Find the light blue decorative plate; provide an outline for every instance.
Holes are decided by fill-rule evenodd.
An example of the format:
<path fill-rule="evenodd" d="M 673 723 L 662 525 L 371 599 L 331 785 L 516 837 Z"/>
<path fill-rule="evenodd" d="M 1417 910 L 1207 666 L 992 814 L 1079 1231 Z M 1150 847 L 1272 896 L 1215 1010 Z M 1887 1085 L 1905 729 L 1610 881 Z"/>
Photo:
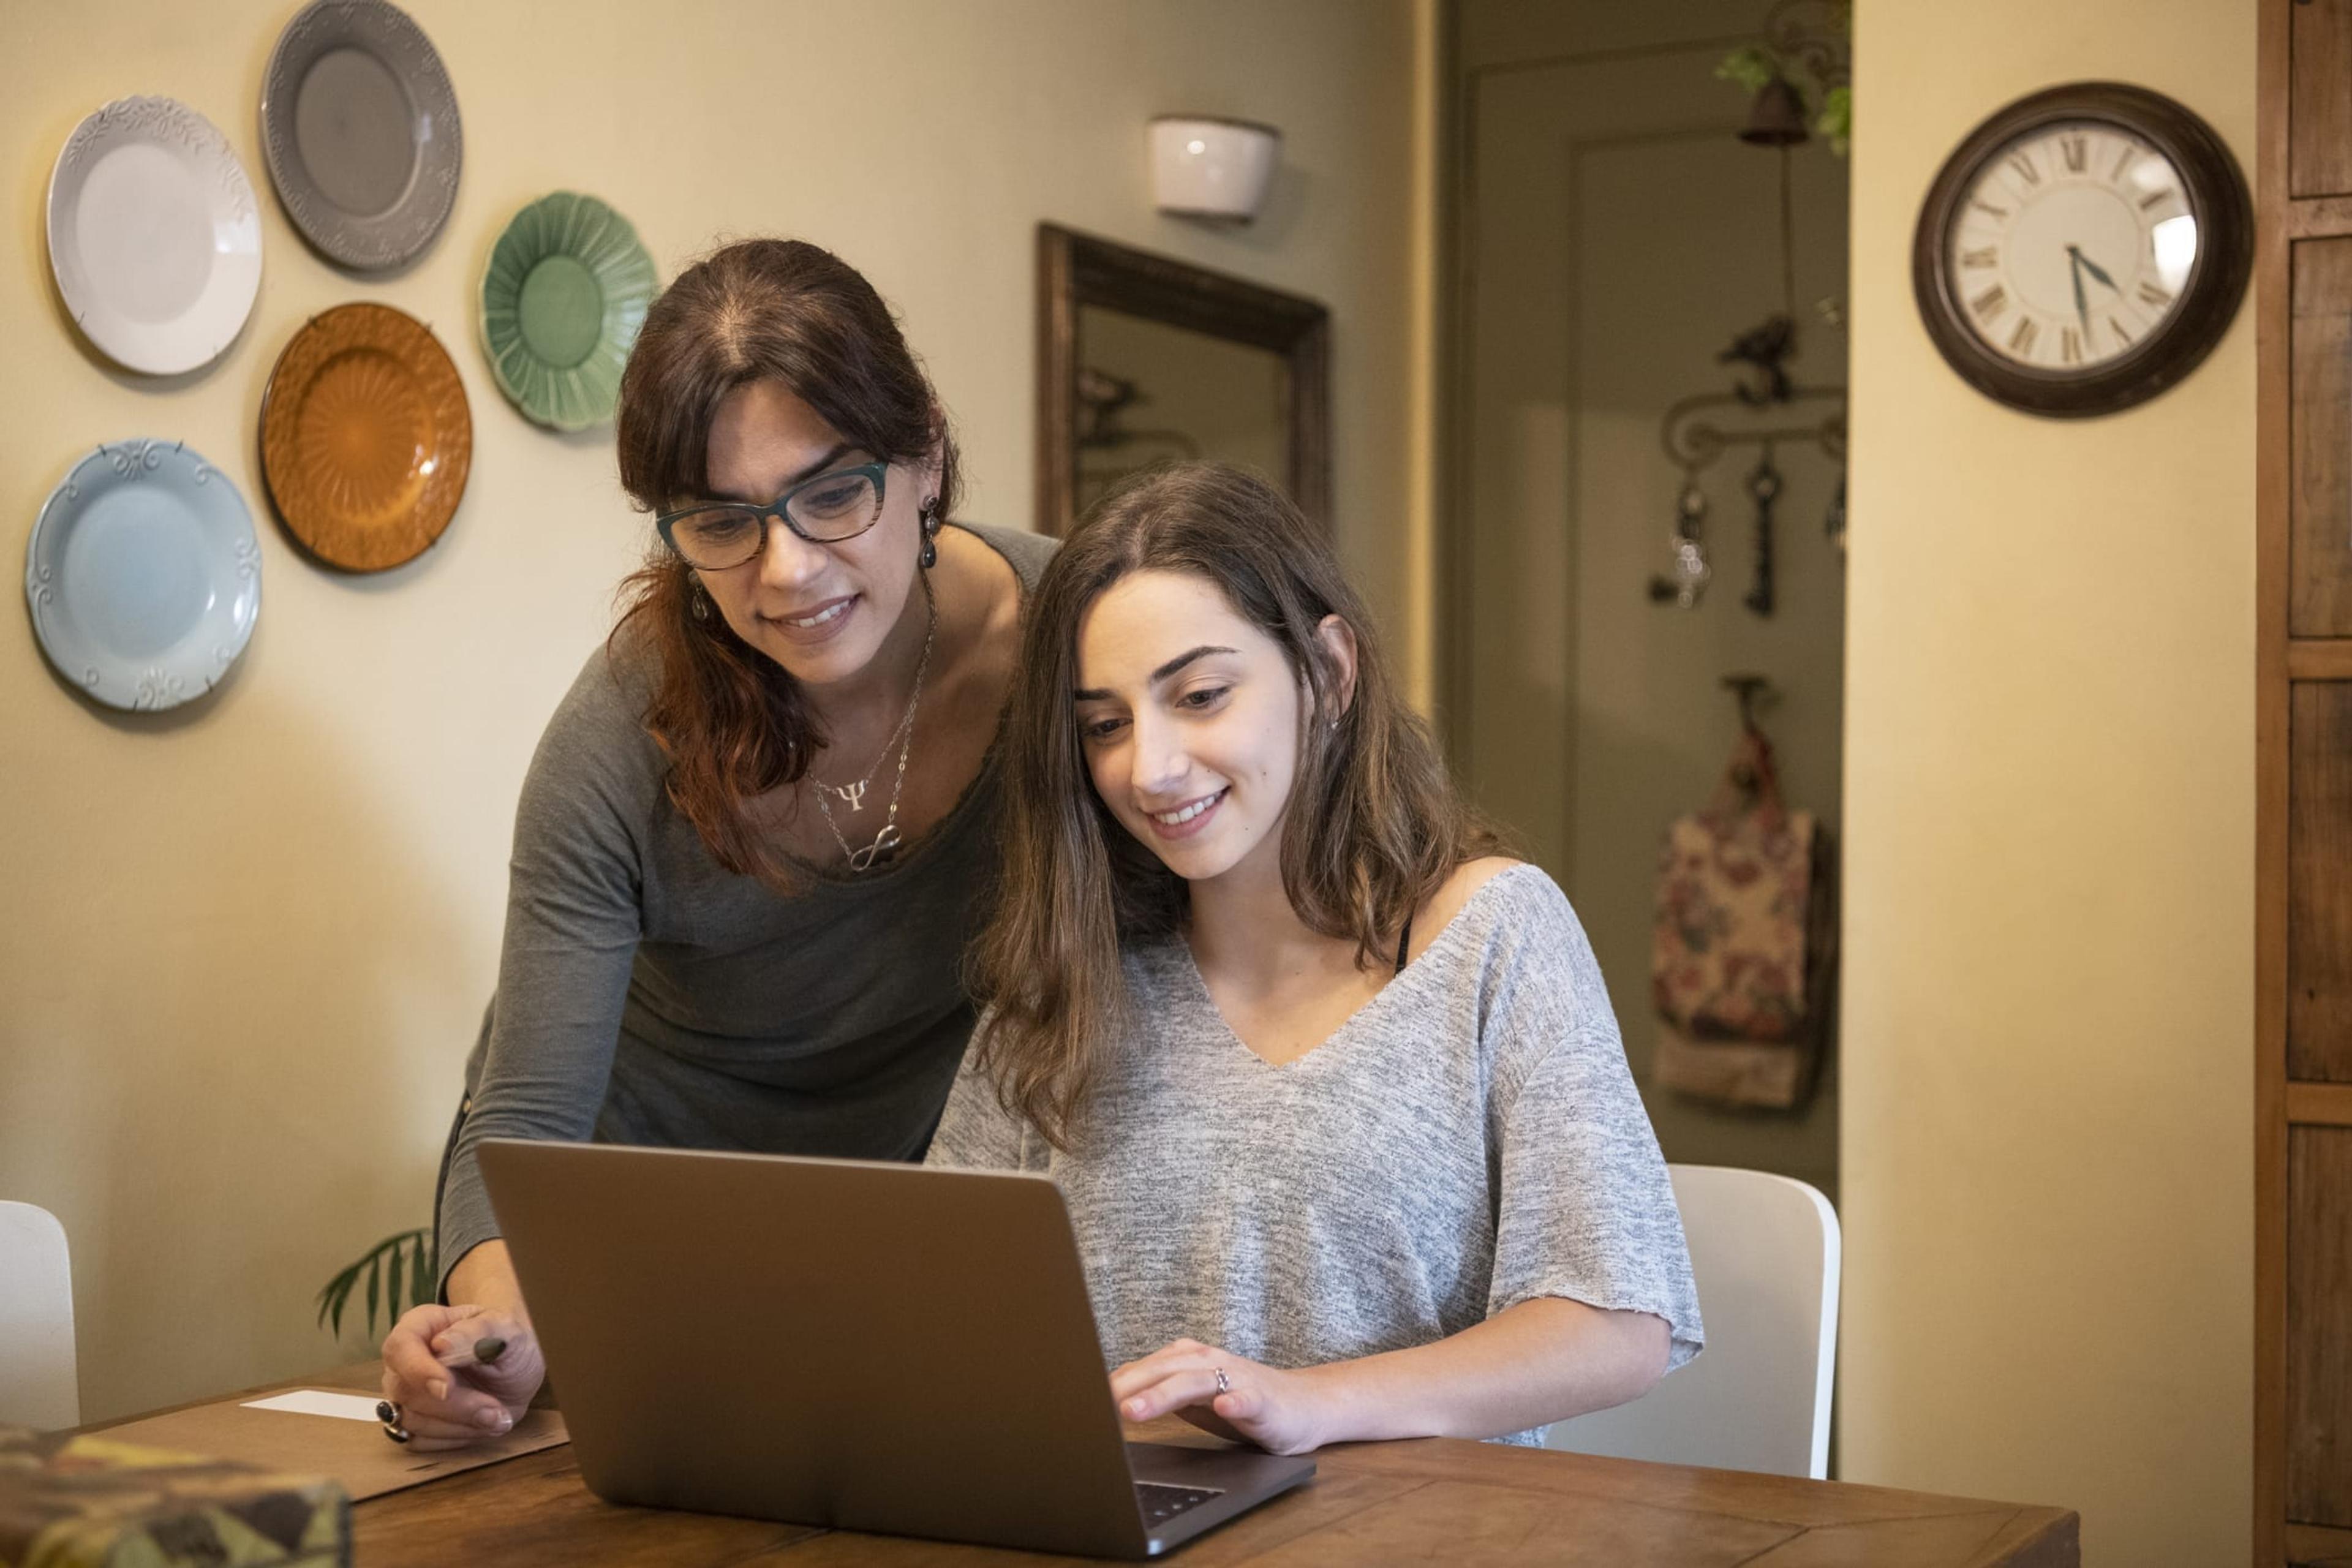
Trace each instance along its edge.
<path fill-rule="evenodd" d="M 100 447 L 79 462 L 46 501 L 27 542 L 26 595 L 34 628 L 46 655 L 68 681 L 97 701 L 125 710 L 164 710 L 197 698 L 222 679 L 246 647 L 257 617 L 260 596 L 260 552 L 247 502 L 228 477 L 183 444 L 136 439 Z"/>

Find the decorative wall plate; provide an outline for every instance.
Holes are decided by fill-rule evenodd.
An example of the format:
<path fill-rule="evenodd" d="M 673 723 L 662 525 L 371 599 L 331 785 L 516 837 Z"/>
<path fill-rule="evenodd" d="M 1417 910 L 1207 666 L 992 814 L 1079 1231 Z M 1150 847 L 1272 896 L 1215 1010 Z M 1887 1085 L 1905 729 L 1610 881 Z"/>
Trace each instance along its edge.
<path fill-rule="evenodd" d="M 424 251 L 445 225 L 454 204 L 463 155 L 462 128 L 453 88 L 432 42 L 406 14 L 383 0 L 317 0 L 297 15 L 279 37 L 267 68 L 260 107 L 262 142 L 272 181 L 296 228 L 328 258 L 354 269 L 381 270 L 401 266 Z"/>
<path fill-rule="evenodd" d="M 260 430 L 265 477 L 278 511 L 297 541 L 322 563 L 354 572 L 380 571 L 404 563 L 430 547 L 447 526 L 463 495 L 469 471 L 472 442 L 469 407 L 455 365 L 427 327 L 392 307 L 365 302 L 339 306 L 313 319 L 290 342 L 278 361 L 264 395 Z"/>
<path fill-rule="evenodd" d="M 101 447 L 79 462 L 49 496 L 34 525 L 27 546 L 26 587 L 33 626 L 46 656 L 68 682 L 98 701 L 126 710 L 168 709 L 201 695 L 223 679 L 248 643 L 260 605 L 260 553 L 247 505 L 229 478 L 183 445 L 144 439 Z"/>
<path fill-rule="evenodd" d="M 47 239 L 51 268 L 68 311 L 95 347 L 129 369 L 152 374 L 177 374 L 208 364 L 233 342 L 251 311 L 261 273 L 261 231 L 254 193 L 241 163 L 219 130 L 196 110 L 168 97 L 130 97 L 108 103 L 83 120 L 70 134 L 53 165 L 47 203 Z"/>
<path fill-rule="evenodd" d="M 480 289 L 480 324 L 484 346 L 500 388 L 527 417 L 559 430 L 577 430 L 608 421 L 614 413 L 622 372 L 658 283 L 653 261 L 627 220 L 596 197 L 559 191 L 525 206 L 506 227 L 493 248 Z"/>

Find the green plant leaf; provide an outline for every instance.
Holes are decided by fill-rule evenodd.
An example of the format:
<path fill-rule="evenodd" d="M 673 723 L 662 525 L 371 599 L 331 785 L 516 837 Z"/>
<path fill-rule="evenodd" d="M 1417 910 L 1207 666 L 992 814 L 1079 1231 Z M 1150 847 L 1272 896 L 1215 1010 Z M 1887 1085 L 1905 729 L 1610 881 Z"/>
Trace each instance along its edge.
<path fill-rule="evenodd" d="M 1821 110 L 1812 129 L 1829 142 L 1832 152 L 1838 156 L 1844 156 L 1850 147 L 1852 132 L 1852 97 L 1850 85 L 1840 85 L 1828 89 L 1824 96 Z"/>
<path fill-rule="evenodd" d="M 1775 76 L 1782 74 L 1778 60 L 1769 49 L 1760 45 L 1749 45 L 1732 51 L 1718 63 L 1713 74 L 1718 79 L 1736 82 L 1751 95 L 1760 91 Z"/>
<path fill-rule="evenodd" d="M 373 1336 L 379 1301 L 384 1312 L 386 1328 L 401 1315 L 404 1292 L 414 1305 L 429 1300 L 437 1279 L 432 1230 L 423 1227 L 401 1231 L 381 1241 L 322 1286 L 317 1300 L 319 1322 L 340 1339 L 341 1320 L 364 1272 L 367 1278 L 366 1329 Z"/>

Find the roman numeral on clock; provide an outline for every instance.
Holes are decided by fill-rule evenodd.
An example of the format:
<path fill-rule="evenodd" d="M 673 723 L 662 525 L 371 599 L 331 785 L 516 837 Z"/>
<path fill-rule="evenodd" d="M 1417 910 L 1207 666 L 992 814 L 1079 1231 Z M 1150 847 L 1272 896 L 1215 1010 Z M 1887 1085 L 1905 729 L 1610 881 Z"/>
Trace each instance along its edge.
<path fill-rule="evenodd" d="M 2141 301 L 2152 307 L 2160 308 L 2171 304 L 2174 296 L 2151 282 L 2144 280 L 2138 284 L 2137 296 Z"/>
<path fill-rule="evenodd" d="M 1997 265 L 1997 247 L 1987 247 L 1964 250 L 1961 255 L 1960 261 L 1963 268 L 1991 268 Z"/>
<path fill-rule="evenodd" d="M 2082 356 L 2082 337 L 2075 327 L 2063 327 L 2062 331 L 2062 360 L 2068 364 L 2080 363 Z"/>
<path fill-rule="evenodd" d="M 2021 152 L 2011 154 L 2007 161 L 2010 165 L 2028 185 L 2039 184 L 2042 177 L 2028 154 Z"/>
<path fill-rule="evenodd" d="M 2067 171 L 2074 174 L 2084 173 L 2087 162 L 2087 136 L 2082 133 L 2069 133 L 2060 137 L 2061 150 Z"/>
<path fill-rule="evenodd" d="M 2030 355 L 2038 334 L 2038 328 L 2035 322 L 2029 317 L 2022 318 L 2012 331 L 2008 341 L 2009 347 L 2020 355 Z"/>
<path fill-rule="evenodd" d="M 1981 318 L 1990 321 L 2000 314 L 2005 307 L 2007 300 L 2005 289 L 2001 285 L 1997 284 L 1972 299 L 1969 307 Z"/>

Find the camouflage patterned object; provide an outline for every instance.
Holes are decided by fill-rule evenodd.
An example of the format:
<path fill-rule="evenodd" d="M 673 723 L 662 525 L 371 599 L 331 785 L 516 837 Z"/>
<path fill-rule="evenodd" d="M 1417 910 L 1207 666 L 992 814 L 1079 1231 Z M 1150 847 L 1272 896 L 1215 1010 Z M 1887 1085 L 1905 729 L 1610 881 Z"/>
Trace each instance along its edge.
<path fill-rule="evenodd" d="M 347 1568 L 351 1561 L 350 1503 L 340 1483 L 320 1478 L 270 1474 L 247 1466 L 109 1441 L 103 1435 L 40 1434 L 0 1426 L 0 1568 Z"/>

